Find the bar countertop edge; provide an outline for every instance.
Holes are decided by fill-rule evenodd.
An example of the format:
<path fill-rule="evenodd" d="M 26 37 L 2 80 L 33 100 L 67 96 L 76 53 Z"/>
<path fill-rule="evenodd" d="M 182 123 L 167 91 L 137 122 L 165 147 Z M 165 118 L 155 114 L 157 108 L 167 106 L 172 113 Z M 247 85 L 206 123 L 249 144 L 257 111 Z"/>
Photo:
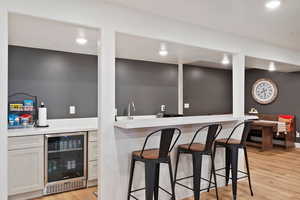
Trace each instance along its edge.
<path fill-rule="evenodd" d="M 234 114 L 225 114 L 221 115 L 208 115 L 194 116 L 178 117 L 162 118 L 136 119 L 130 120 L 126 119 L 120 120 L 114 123 L 114 127 L 124 129 L 146 128 L 158 127 L 173 126 L 187 125 L 198 124 L 215 123 L 219 123 L 237 121 L 248 120 L 253 119 L 257 119 L 257 116 L 247 115 L 240 117 L 236 117 L 232 115 Z"/>

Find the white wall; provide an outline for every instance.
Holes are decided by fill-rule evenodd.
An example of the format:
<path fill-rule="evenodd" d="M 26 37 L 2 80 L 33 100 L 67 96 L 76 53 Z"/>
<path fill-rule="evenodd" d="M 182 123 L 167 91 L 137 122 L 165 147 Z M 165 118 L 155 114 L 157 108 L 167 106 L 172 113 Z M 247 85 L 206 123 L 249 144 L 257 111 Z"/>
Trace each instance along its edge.
<path fill-rule="evenodd" d="M 233 110 L 233 114 L 238 117 L 244 115 L 245 111 L 245 55 L 240 53 L 238 54 L 233 55 L 232 68 L 232 76 L 233 96 L 233 105 L 232 103 Z"/>
<path fill-rule="evenodd" d="M 101 65 L 98 68 L 98 74 L 99 82 L 98 80 L 99 99 L 98 103 L 99 109 L 98 116 L 100 120 L 98 125 L 100 133 L 97 135 L 101 137 L 98 151 L 98 155 L 100 155 L 100 158 L 98 158 L 98 166 L 102 166 L 98 168 L 98 174 L 101 174 L 98 180 L 98 185 L 102 186 L 98 189 L 100 195 L 100 199 L 122 199 L 119 192 L 115 187 L 125 187 L 121 185 L 118 185 L 120 182 L 119 170 L 118 165 L 116 140 L 115 138 L 114 129 L 115 99 L 115 32 L 112 28 L 108 27 L 104 27 L 101 32 L 101 46 L 100 61 Z"/>
<path fill-rule="evenodd" d="M 7 146 L 7 136 L 6 132 L 7 130 L 7 106 L 8 86 L 8 79 L 7 58 L 8 52 L 7 27 L 8 29 L 7 22 L 7 11 L 0 6 L 0 199 L 5 200 L 7 195 L 7 161 Z"/>
<path fill-rule="evenodd" d="M 184 105 L 183 98 L 183 65 L 184 64 L 180 63 L 178 65 L 178 114 L 183 114 L 183 103 Z"/>
<path fill-rule="evenodd" d="M 125 186 L 119 184 L 118 179 L 114 173 L 110 170 L 109 166 L 116 162 L 115 157 L 110 157 L 116 151 L 114 142 L 113 119 L 113 113 L 115 101 L 114 92 L 114 54 L 115 50 L 114 41 L 114 31 L 132 34 L 189 45 L 234 53 L 241 52 L 245 55 L 293 64 L 300 65 L 300 53 L 276 47 L 260 42 L 238 37 L 223 33 L 220 33 L 165 18 L 149 15 L 136 11 L 101 3 L 100 0 L 91 0 L 87 1 L 81 0 L 28 0 L 24 1 L 16 0 L 2 0 L 0 4 L 1 11 L 0 18 L 0 60 L 1 58 L 0 70 L 0 130 L 1 134 L 0 139 L 0 200 L 6 200 L 6 186 L 7 180 L 6 161 L 6 142 L 5 133 L 6 129 L 7 105 L 7 39 L 6 16 L 4 9 L 14 12 L 66 22 L 78 24 L 101 29 L 103 34 L 102 39 L 102 52 L 101 59 L 99 89 L 100 94 L 99 103 L 100 118 L 99 125 L 102 136 L 100 149 L 102 157 L 99 159 L 102 166 L 100 170 L 102 175 L 99 181 L 102 192 L 100 198 L 106 200 L 116 200 L 122 199 L 111 189 Z"/>

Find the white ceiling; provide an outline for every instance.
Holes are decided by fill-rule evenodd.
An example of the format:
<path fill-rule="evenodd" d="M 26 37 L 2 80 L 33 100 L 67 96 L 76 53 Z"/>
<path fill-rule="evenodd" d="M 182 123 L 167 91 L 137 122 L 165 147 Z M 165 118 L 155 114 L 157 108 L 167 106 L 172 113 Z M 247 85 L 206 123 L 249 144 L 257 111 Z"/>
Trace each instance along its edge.
<path fill-rule="evenodd" d="M 268 70 L 271 60 L 257 59 L 259 58 L 250 57 L 246 57 L 246 65 L 248 69 L 257 69 Z M 285 72 L 293 72 L 300 71 L 300 66 L 297 66 L 284 63 L 278 62 L 274 62 L 276 71 Z"/>
<path fill-rule="evenodd" d="M 9 44 L 13 45 L 29 47 L 47 49 L 68 52 L 97 55 L 97 41 L 98 31 L 93 29 L 66 23 L 64 23 L 27 16 L 14 14 L 9 14 Z M 89 39 L 86 45 L 78 45 L 75 41 L 78 36 L 83 36 Z"/>
<path fill-rule="evenodd" d="M 132 59 L 137 60 L 143 60 L 164 63 L 177 64 L 179 63 L 215 68 L 232 70 L 232 65 L 222 65 L 221 61 L 225 53 L 229 55 L 232 61 L 231 55 L 227 52 L 223 52 L 185 45 L 176 43 L 156 40 L 154 39 L 120 33 L 118 33 L 117 36 L 116 47 L 117 51 L 116 53 L 118 58 Z M 257 69 L 268 70 L 271 60 L 267 60 L 250 57 L 246 57 L 246 69 Z M 286 63 L 274 62 L 276 67 L 276 71 L 287 72 L 291 72 L 300 71 L 300 66 L 291 65 Z M 165 44 L 169 53 L 166 57 L 159 56 L 158 52 L 160 47 L 161 42 Z"/>
<path fill-rule="evenodd" d="M 267 42 L 271 44 L 296 50 L 300 50 L 300 24 L 298 21 L 300 18 L 300 0 L 283 0 L 282 6 L 278 9 L 273 11 L 267 10 L 264 6 L 266 0 L 181 0 L 165 0 L 161 1 L 141 0 L 103 0 L 103 1 L 139 10 L 153 14 L 163 16 L 182 21 L 198 25 L 219 31 L 230 33 L 249 38 Z"/>
<path fill-rule="evenodd" d="M 19 46 L 54 50 L 85 54 L 97 55 L 97 44 L 102 44 L 98 40 L 99 31 L 81 26 L 27 16 L 14 14 L 9 14 L 9 44 Z M 231 65 L 225 66 L 220 63 L 225 52 L 223 52 L 196 47 L 165 41 L 120 33 L 117 33 L 116 38 L 116 57 L 121 58 L 156 62 L 174 64 L 182 63 L 183 64 L 189 64 L 197 66 L 201 66 L 226 69 L 231 69 Z M 247 68 L 268 69 L 270 61 L 255 58 L 247 57 L 246 62 Z M 300 67 L 295 66 L 282 63 L 275 63 L 278 71 L 290 72 L 295 71 L 300 71 Z M 163 57 L 158 54 L 161 42 L 165 44 L 169 53 L 167 57 Z M 82 34 L 88 39 L 88 43 L 85 45 L 78 45 L 75 41 L 80 34 Z"/>
<path fill-rule="evenodd" d="M 47 49 L 77 53 L 97 55 L 97 43 L 102 44 L 97 41 L 98 32 L 97 30 L 92 29 L 76 25 L 28 16 L 16 14 L 9 14 L 9 44 L 12 45 L 36 48 Z M 184 64 L 187 63 L 199 63 L 214 67 L 222 67 L 213 63 L 219 63 L 223 56 L 224 52 L 215 51 L 173 43 L 164 42 L 167 46 L 169 52 L 169 56 L 163 57 L 159 56 L 158 53 L 161 41 L 142 37 L 118 33 L 116 37 L 117 38 L 116 47 L 116 57 L 130 59 L 142 60 L 165 63 L 176 64 L 180 62 Z M 78 45 L 75 41 L 80 34 L 82 34 L 88 39 L 88 43 L 85 45 Z"/>
<path fill-rule="evenodd" d="M 116 50 L 117 50 L 116 54 L 118 58 L 132 59 L 137 60 L 143 60 L 163 63 L 176 64 L 180 63 L 185 64 L 189 64 L 221 68 L 228 67 L 219 64 L 222 59 L 225 52 L 216 51 L 197 47 L 189 46 L 181 44 L 176 43 L 157 40 L 143 37 L 130 35 L 121 33 L 117 33 Z M 169 54 L 165 57 L 160 56 L 158 52 L 160 48 L 161 43 L 165 44 Z"/>

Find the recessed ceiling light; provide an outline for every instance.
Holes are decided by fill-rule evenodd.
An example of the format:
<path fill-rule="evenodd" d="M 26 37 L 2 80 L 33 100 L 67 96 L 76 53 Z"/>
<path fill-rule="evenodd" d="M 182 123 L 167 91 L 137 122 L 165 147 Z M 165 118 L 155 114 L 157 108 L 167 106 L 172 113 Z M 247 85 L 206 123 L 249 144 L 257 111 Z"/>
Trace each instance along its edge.
<path fill-rule="evenodd" d="M 87 39 L 83 37 L 78 37 L 76 40 L 77 43 L 81 45 L 85 45 L 87 43 Z"/>
<path fill-rule="evenodd" d="M 265 7 L 271 10 L 273 10 L 279 7 L 280 7 L 281 3 L 281 0 L 267 0 L 265 4 Z"/>
<path fill-rule="evenodd" d="M 168 52 L 165 44 L 163 43 L 161 43 L 159 53 L 160 56 L 164 56 L 163 57 L 168 55 Z"/>
<path fill-rule="evenodd" d="M 269 67 L 269 71 L 275 71 L 276 69 L 276 67 L 274 62 L 270 62 Z"/>
<path fill-rule="evenodd" d="M 161 56 L 167 56 L 168 55 L 168 51 L 166 50 L 160 50 L 159 53 Z"/>
<path fill-rule="evenodd" d="M 225 65 L 229 65 L 230 64 L 230 60 L 227 54 L 224 54 L 222 61 L 222 64 Z"/>

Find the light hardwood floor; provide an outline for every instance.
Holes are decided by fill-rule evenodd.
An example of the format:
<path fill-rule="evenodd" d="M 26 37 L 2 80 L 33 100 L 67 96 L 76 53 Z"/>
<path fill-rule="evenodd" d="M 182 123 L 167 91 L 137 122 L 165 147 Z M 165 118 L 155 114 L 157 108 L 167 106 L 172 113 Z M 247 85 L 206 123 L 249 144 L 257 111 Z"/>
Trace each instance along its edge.
<path fill-rule="evenodd" d="M 300 200 L 300 150 L 295 150 L 287 152 L 282 149 L 276 149 L 271 151 L 263 152 L 253 148 L 248 148 L 252 179 L 252 183 L 254 191 L 254 197 L 251 197 L 250 194 L 247 180 L 239 182 L 238 187 L 238 199 L 241 200 Z M 88 188 L 90 189 L 81 190 L 40 198 L 36 200 L 97 200 L 93 193 L 97 188 Z M 219 194 L 220 200 L 231 200 L 231 186 L 223 188 L 219 188 Z M 201 200 L 216 200 L 214 190 L 209 193 L 203 193 L 201 196 Z M 193 198 L 188 198 L 184 200 L 193 200 Z"/>
<path fill-rule="evenodd" d="M 95 187 L 91 187 L 91 188 L 79 190 L 68 192 L 63 193 L 54 195 L 51 195 L 44 197 L 36 199 L 34 200 L 97 200 L 96 195 L 95 197 L 94 192 L 98 189 Z"/>
<path fill-rule="evenodd" d="M 249 189 L 247 180 L 239 182 L 238 187 L 238 199 L 241 200 L 300 200 L 300 150 L 294 150 L 287 152 L 281 149 L 277 149 L 270 151 L 264 152 L 260 152 L 258 149 L 248 148 L 249 155 L 253 189 L 254 193 L 254 197 L 251 197 Z M 219 199 L 224 200 L 232 200 L 231 190 L 231 186 L 227 186 L 229 187 L 219 188 Z M 209 193 L 205 193 L 201 195 L 201 200 L 216 200 L 214 190 Z M 188 198 L 184 200 L 193 200 L 193 198 Z"/>

